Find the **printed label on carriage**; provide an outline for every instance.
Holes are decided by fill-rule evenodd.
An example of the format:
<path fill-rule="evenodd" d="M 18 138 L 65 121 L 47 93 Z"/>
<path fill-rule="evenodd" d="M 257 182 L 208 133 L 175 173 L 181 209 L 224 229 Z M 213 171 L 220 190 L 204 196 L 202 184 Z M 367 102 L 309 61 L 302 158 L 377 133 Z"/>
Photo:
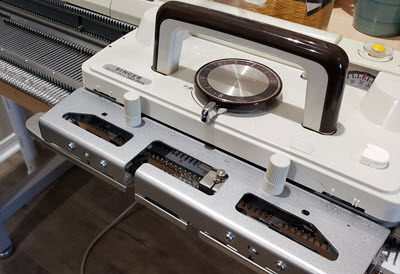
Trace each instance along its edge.
<path fill-rule="evenodd" d="M 125 78 L 133 81 L 142 85 L 147 85 L 151 84 L 151 80 L 143 77 L 127 70 L 117 66 L 110 64 L 106 64 L 102 67 L 105 69 L 112 72 L 117 74 Z"/>

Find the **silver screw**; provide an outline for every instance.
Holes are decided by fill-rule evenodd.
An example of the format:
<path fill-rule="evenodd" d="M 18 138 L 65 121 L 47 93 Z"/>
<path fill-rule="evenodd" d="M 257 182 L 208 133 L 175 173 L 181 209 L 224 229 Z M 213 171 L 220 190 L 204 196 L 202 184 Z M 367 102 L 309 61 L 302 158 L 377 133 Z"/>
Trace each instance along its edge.
<path fill-rule="evenodd" d="M 258 254 L 258 252 L 256 248 L 250 246 L 249 248 L 249 252 L 256 255 Z"/>
<path fill-rule="evenodd" d="M 91 157 L 89 152 L 85 152 L 84 155 L 86 158 L 90 158 Z"/>
<path fill-rule="evenodd" d="M 72 142 L 71 141 L 68 145 L 69 150 L 75 150 L 76 147 L 74 143 Z"/>
<path fill-rule="evenodd" d="M 226 241 L 231 242 L 235 239 L 235 237 L 231 232 L 227 232 L 225 236 Z"/>
<path fill-rule="evenodd" d="M 286 269 L 286 265 L 285 263 L 281 261 L 277 261 L 275 264 L 275 268 L 280 271 L 284 271 Z"/>
<path fill-rule="evenodd" d="M 217 178 L 219 179 L 223 179 L 227 174 L 227 172 L 223 169 L 219 169 L 215 172 L 217 173 Z"/>
<path fill-rule="evenodd" d="M 107 162 L 105 160 L 101 160 L 100 163 L 100 167 L 104 168 L 107 167 Z"/>

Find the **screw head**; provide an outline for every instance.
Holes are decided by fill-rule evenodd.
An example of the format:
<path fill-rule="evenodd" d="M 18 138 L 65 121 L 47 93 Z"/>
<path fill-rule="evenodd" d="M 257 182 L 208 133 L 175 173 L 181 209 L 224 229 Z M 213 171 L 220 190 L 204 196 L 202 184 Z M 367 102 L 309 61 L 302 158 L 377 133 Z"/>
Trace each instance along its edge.
<path fill-rule="evenodd" d="M 232 232 L 227 232 L 225 236 L 225 240 L 229 242 L 232 242 L 235 238 L 234 234 L 230 233 Z"/>
<path fill-rule="evenodd" d="M 100 163 L 100 167 L 103 168 L 107 167 L 107 162 L 105 160 L 101 160 Z"/>
<path fill-rule="evenodd" d="M 286 264 L 283 262 L 279 260 L 279 262 L 278 260 L 275 264 L 275 268 L 279 271 L 284 271 L 286 268 Z"/>
<path fill-rule="evenodd" d="M 219 169 L 215 172 L 217 173 L 217 178 L 221 179 L 225 177 L 227 174 L 227 172 L 223 169 Z"/>
<path fill-rule="evenodd" d="M 75 150 L 76 147 L 74 143 L 72 142 L 71 141 L 68 145 L 69 150 L 72 150 L 70 151 Z"/>
<path fill-rule="evenodd" d="M 84 155 L 86 158 L 90 158 L 91 157 L 89 152 L 85 152 Z"/>
<path fill-rule="evenodd" d="M 248 250 L 249 250 L 250 253 L 257 255 L 258 253 L 257 249 L 253 247 L 250 246 Z"/>

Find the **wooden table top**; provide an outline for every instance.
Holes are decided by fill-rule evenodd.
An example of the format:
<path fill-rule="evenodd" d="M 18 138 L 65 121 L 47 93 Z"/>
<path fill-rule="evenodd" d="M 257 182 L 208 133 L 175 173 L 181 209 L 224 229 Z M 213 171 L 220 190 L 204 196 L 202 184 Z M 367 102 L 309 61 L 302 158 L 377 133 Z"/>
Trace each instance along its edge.
<path fill-rule="evenodd" d="M 47 112 L 52 107 L 35 98 L 4 82 L 0 80 L 0 95 L 2 95 L 10 99 L 27 109 L 34 113 L 45 112 Z"/>

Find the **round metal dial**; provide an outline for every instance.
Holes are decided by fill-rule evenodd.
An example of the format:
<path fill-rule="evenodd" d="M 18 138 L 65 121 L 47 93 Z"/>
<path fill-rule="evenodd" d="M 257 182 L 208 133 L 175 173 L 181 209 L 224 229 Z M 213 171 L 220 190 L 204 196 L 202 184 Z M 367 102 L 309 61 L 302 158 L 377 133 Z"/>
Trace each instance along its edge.
<path fill-rule="evenodd" d="M 253 110 L 265 107 L 267 102 L 271 99 L 277 96 L 280 92 L 282 87 L 282 83 L 280 77 L 270 68 L 262 64 L 252 61 L 241 59 L 232 58 L 213 61 L 205 65 L 198 70 L 195 76 L 195 88 L 210 101 L 216 102 L 219 106 L 233 110 L 245 111 Z"/>

